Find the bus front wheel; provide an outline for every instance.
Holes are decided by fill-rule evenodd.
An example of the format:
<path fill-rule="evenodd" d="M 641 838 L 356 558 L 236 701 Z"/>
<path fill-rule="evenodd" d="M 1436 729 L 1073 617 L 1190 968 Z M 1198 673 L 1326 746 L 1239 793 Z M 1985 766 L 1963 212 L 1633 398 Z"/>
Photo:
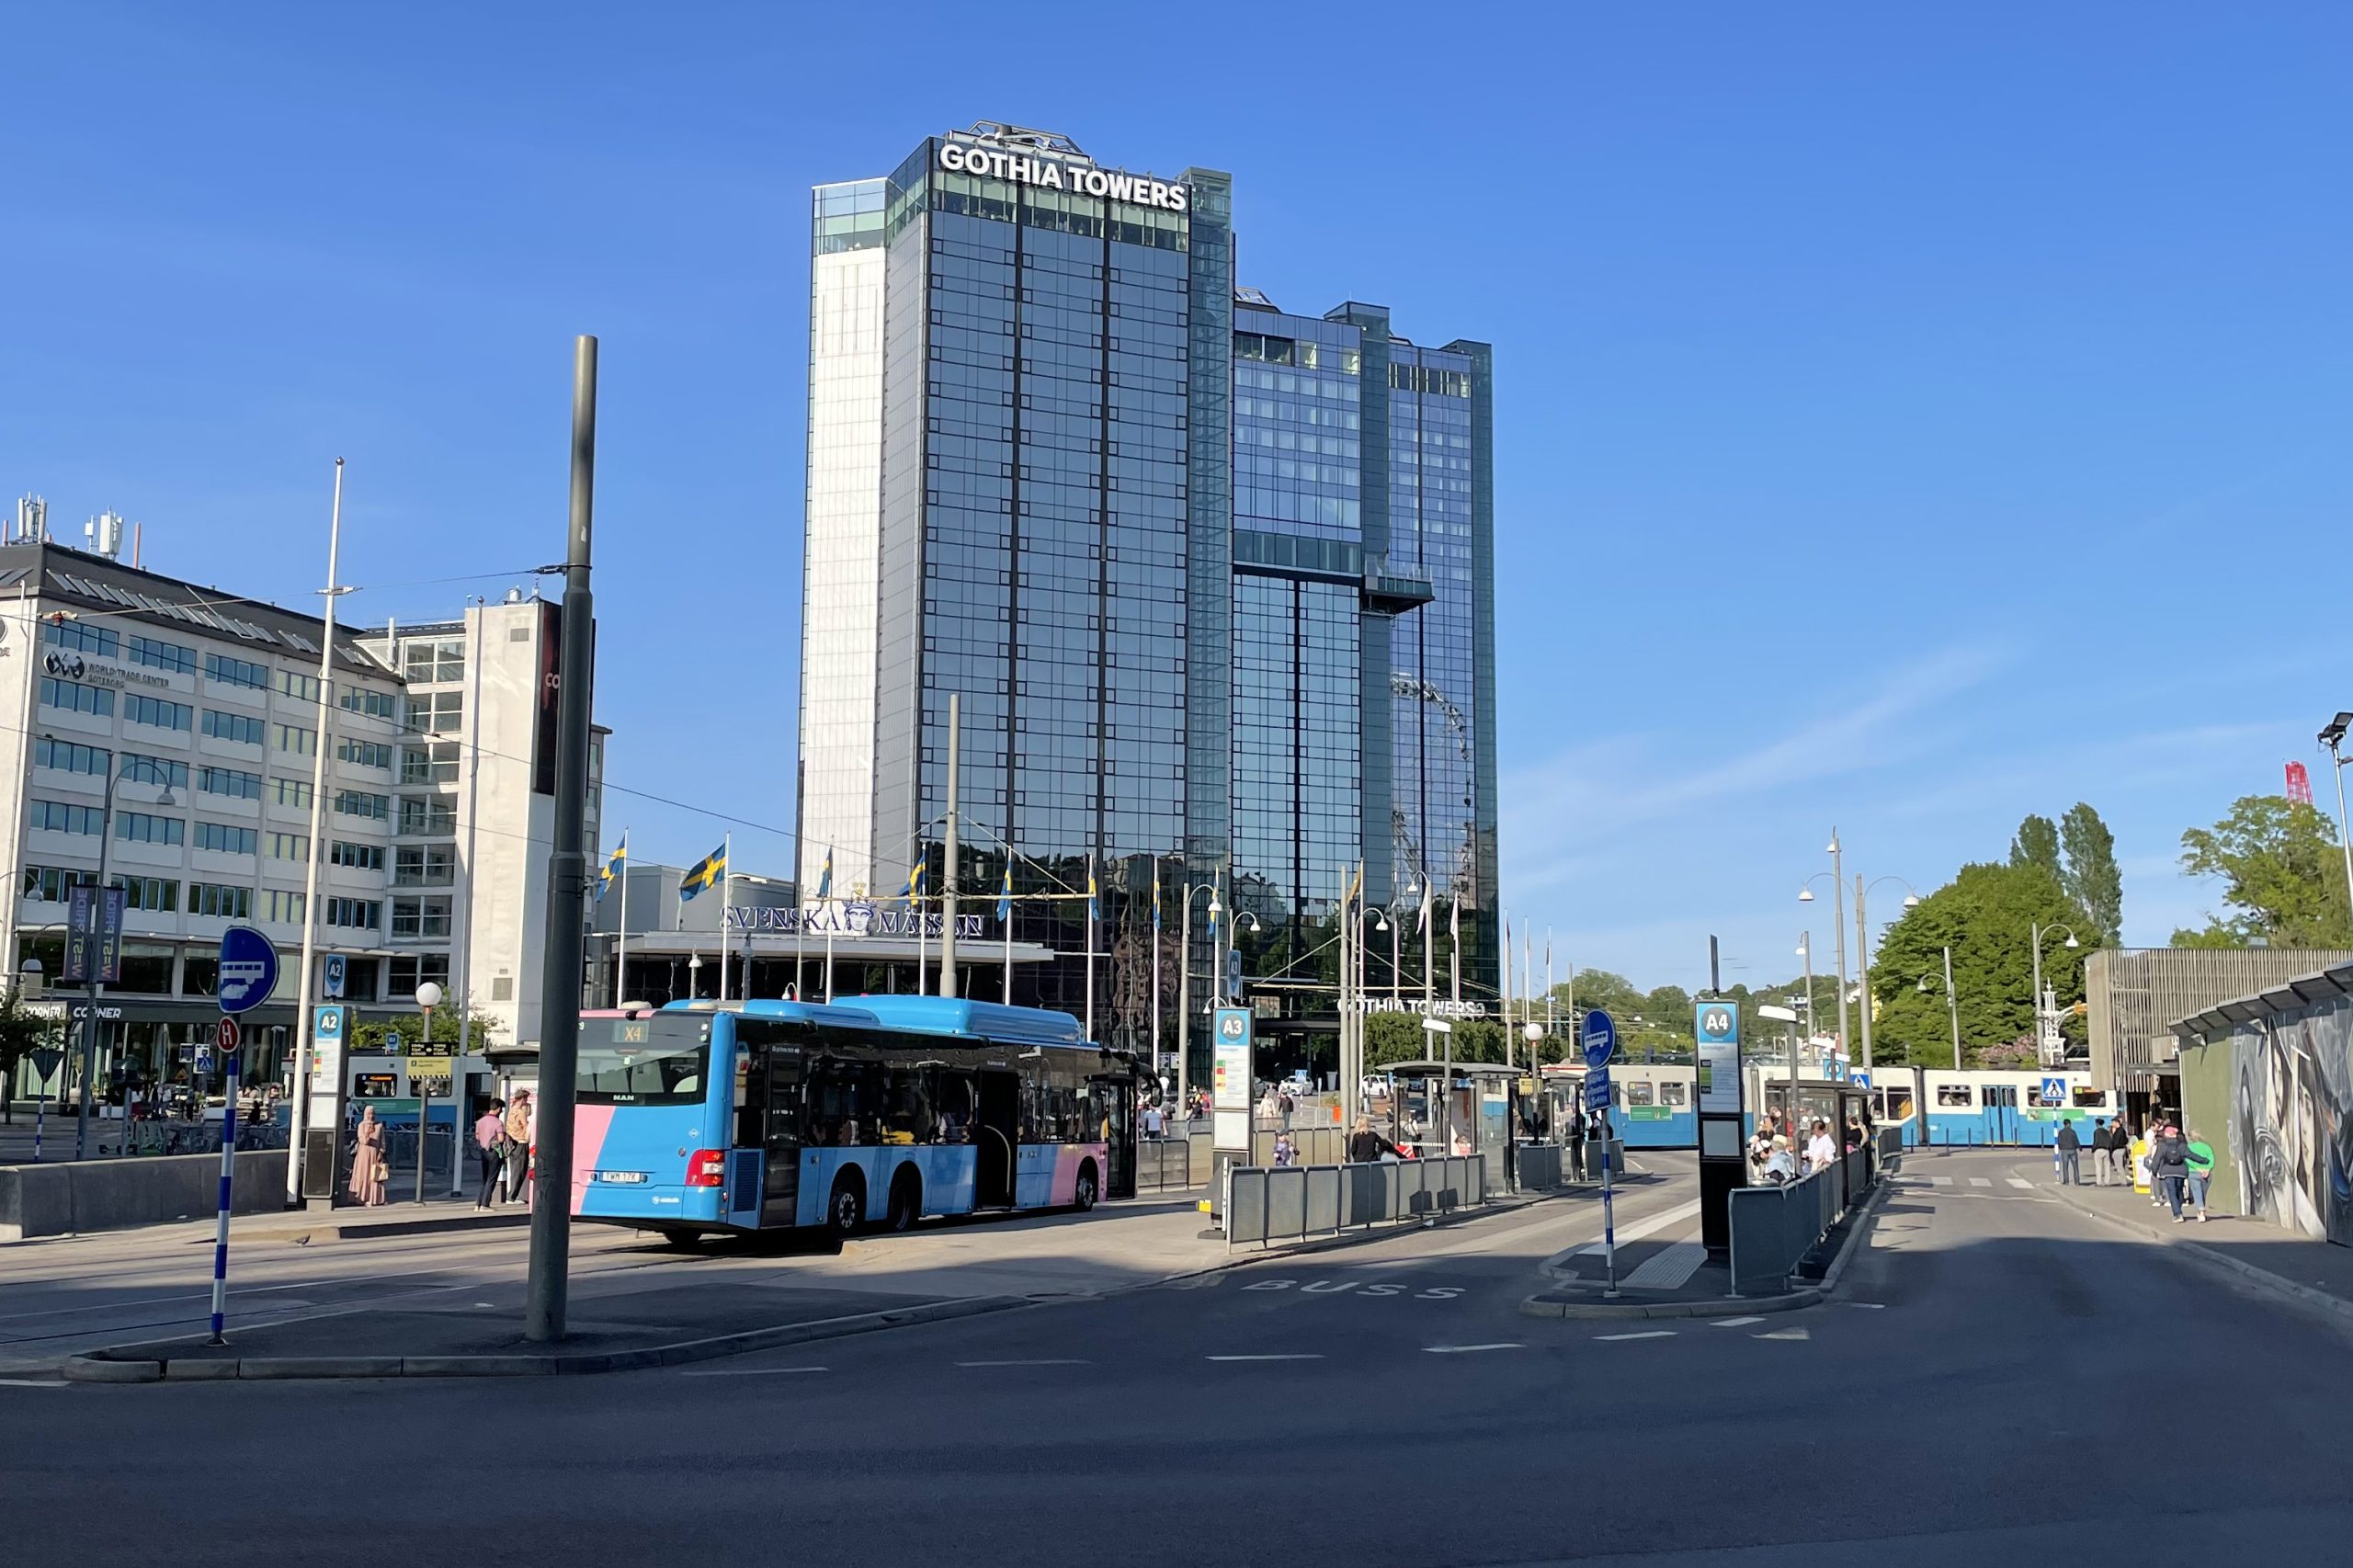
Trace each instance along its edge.
<path fill-rule="evenodd" d="M 864 1221 L 865 1198 L 862 1182 L 854 1176 L 846 1175 L 837 1179 L 832 1189 L 827 1213 L 827 1229 L 836 1239 L 847 1239 L 858 1232 Z"/>
<path fill-rule="evenodd" d="M 1074 1193 L 1074 1208 L 1082 1213 L 1092 1210 L 1097 1199 L 1097 1179 L 1095 1165 L 1090 1161 L 1083 1164 L 1077 1176 Z"/>

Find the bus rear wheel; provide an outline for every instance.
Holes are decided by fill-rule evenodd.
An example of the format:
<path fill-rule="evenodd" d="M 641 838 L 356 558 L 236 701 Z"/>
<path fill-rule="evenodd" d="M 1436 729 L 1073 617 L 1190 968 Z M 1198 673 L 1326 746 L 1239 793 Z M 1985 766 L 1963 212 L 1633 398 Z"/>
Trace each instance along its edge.
<path fill-rule="evenodd" d="M 666 1248 L 676 1251 L 688 1252 L 699 1250 L 702 1244 L 703 1237 L 702 1233 L 690 1231 L 683 1232 L 672 1231 L 662 1233 L 662 1243 Z"/>
<path fill-rule="evenodd" d="M 837 1178 L 832 1189 L 827 1210 L 827 1231 L 838 1240 L 847 1239 L 860 1230 L 864 1221 L 865 1197 L 862 1181 L 853 1175 L 847 1174 Z"/>
<path fill-rule="evenodd" d="M 901 1170 L 894 1178 L 892 1186 L 885 1223 L 887 1229 L 893 1232 L 904 1232 L 912 1228 L 921 1213 L 921 1180 L 912 1168 Z"/>
<path fill-rule="evenodd" d="M 1074 1188 L 1074 1206 L 1080 1212 L 1089 1211 L 1095 1206 L 1098 1194 L 1097 1171 L 1092 1160 L 1082 1165 Z"/>

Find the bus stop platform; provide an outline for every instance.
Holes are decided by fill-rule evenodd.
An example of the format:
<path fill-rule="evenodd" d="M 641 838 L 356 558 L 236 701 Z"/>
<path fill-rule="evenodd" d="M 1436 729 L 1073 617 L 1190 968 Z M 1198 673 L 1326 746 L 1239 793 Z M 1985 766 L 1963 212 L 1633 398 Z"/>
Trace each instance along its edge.
<path fill-rule="evenodd" d="M 1616 1295 L 1609 1294 L 1608 1259 L 1602 1243 L 1580 1245 L 1547 1258 L 1541 1267 L 1548 1286 L 1521 1301 L 1521 1312 L 1535 1317 L 1615 1319 L 1749 1316 L 1813 1305 L 1823 1299 L 1823 1290 L 1807 1286 L 1771 1297 L 1733 1297 L 1728 1260 L 1722 1255 L 1711 1257 L 1700 1240 L 1701 1223 L 1696 1203 L 1668 1224 L 1620 1242 L 1616 1248 Z"/>

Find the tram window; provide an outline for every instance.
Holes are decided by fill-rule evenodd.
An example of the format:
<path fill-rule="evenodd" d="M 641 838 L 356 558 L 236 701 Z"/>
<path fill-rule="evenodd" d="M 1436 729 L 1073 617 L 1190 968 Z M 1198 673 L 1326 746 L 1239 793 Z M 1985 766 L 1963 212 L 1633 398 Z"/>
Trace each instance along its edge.
<path fill-rule="evenodd" d="M 1654 1104 L 1655 1085 L 1648 1081 L 1630 1080 L 1626 1085 L 1626 1103 L 1631 1107 L 1649 1107 Z"/>
<path fill-rule="evenodd" d="M 2075 1085 L 2072 1090 L 2072 1103 L 2075 1108 L 2097 1110 L 2106 1108 L 2108 1104 L 2108 1090 L 2082 1085 Z"/>
<path fill-rule="evenodd" d="M 1966 1084 L 1941 1084 L 1937 1086 L 1937 1104 L 1941 1108 L 1969 1108 L 1972 1104 L 1972 1087 Z"/>
<path fill-rule="evenodd" d="M 1688 1086 L 1684 1082 L 1672 1080 L 1660 1083 L 1658 1088 L 1661 1105 L 1672 1108 L 1682 1108 L 1688 1104 Z"/>
<path fill-rule="evenodd" d="M 1915 1116 L 1916 1110 L 1913 1091 L 1908 1088 L 1891 1087 L 1884 1091 L 1884 1111 L 1881 1119 L 1897 1121 L 1910 1119 Z"/>

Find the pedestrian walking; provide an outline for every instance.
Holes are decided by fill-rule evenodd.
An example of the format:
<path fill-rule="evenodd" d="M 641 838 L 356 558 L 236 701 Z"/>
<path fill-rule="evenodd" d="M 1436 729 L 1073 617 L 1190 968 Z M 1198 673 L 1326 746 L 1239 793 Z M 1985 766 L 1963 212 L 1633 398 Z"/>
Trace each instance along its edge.
<path fill-rule="evenodd" d="M 382 1206 L 388 1201 L 383 1125 L 377 1120 L 374 1107 L 365 1107 L 354 1134 L 355 1140 L 351 1173 L 348 1182 L 349 1195 L 366 1207 Z"/>
<path fill-rule="evenodd" d="M 1159 1141 L 1163 1136 L 1163 1113 L 1157 1102 L 1145 1106 L 1142 1114 L 1142 1135 L 1146 1141 Z"/>
<path fill-rule="evenodd" d="M 1572 1180 L 1580 1181 L 1587 1179 L 1586 1151 L 1586 1126 L 1582 1112 L 1572 1107 L 1565 1117 L 1564 1153 Z"/>
<path fill-rule="evenodd" d="M 480 1177 L 480 1187 L 476 1208 L 486 1210 L 492 1207 L 494 1196 L 504 1170 L 505 1161 L 499 1146 L 504 1136 L 504 1101 L 492 1100 L 473 1125 L 472 1135 L 476 1148 Z"/>
<path fill-rule="evenodd" d="M 2188 1187 L 2196 1207 L 2198 1222 L 2206 1222 L 2209 1219 L 2208 1198 L 2215 1156 L 2211 1147 L 2194 1128 L 2188 1131 L 2186 1149 Z"/>
<path fill-rule="evenodd" d="M 1359 1116 L 1347 1147 L 1347 1157 L 1351 1164 L 1377 1163 L 1384 1157 L 1394 1158 L 1400 1154 L 1396 1145 L 1374 1130 L 1370 1118 Z"/>
<path fill-rule="evenodd" d="M 2131 1187 L 2131 1134 L 2129 1125 L 2120 1116 L 2110 1129 L 2110 1153 L 2115 1174 L 2120 1183 L 2128 1188 Z"/>
<path fill-rule="evenodd" d="M 2168 1121 L 2160 1131 L 2150 1151 L 2151 1172 L 2155 1183 L 2162 1190 L 2162 1200 L 2170 1207 L 2175 1222 L 2183 1222 L 2183 1191 L 2188 1173 L 2188 1144 L 2177 1127 Z"/>
<path fill-rule="evenodd" d="M 506 1193 L 501 1201 L 507 1204 L 528 1201 L 533 1120 L 532 1096 L 529 1089 L 517 1089 L 507 1106 L 504 1122 L 507 1142 L 504 1153 Z"/>
<path fill-rule="evenodd" d="M 2081 1185 L 2079 1162 L 2081 1141 L 2072 1121 L 2063 1121 L 2056 1135 L 2056 1145 L 2059 1168 L 2059 1185 Z"/>

